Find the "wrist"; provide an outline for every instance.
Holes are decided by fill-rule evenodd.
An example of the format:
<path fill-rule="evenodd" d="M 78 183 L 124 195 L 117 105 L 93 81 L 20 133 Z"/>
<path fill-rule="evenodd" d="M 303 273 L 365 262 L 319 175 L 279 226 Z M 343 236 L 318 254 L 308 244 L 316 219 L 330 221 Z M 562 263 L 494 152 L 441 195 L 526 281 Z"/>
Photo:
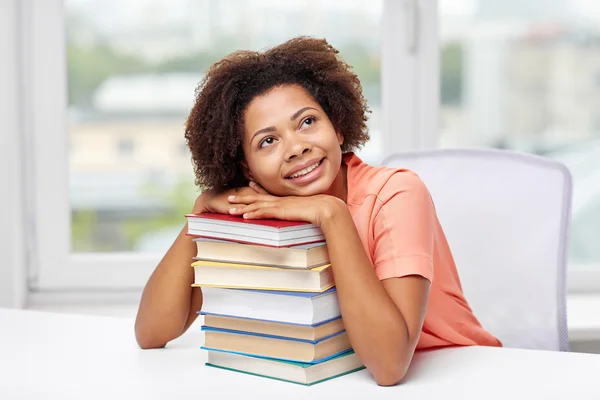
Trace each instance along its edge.
<path fill-rule="evenodd" d="M 336 197 L 329 197 L 324 203 L 324 205 L 321 209 L 320 224 L 319 224 L 321 228 L 324 232 L 328 230 L 332 227 L 336 225 L 339 220 L 349 215 L 349 211 L 346 204 L 340 199 Z"/>
<path fill-rule="evenodd" d="M 205 212 L 206 212 L 206 208 L 205 193 L 204 193 L 200 195 L 199 195 L 195 201 L 191 214 L 199 214 Z"/>

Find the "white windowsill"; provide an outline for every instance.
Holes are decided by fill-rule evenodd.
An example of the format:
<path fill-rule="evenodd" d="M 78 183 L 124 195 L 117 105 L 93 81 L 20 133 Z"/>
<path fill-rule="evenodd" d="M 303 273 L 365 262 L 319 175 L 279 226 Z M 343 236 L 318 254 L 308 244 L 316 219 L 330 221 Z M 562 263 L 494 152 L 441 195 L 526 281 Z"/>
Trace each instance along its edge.
<path fill-rule="evenodd" d="M 571 342 L 576 341 L 600 341 L 600 294 L 569 294 L 567 297 L 567 315 L 569 330 L 569 339 Z"/>

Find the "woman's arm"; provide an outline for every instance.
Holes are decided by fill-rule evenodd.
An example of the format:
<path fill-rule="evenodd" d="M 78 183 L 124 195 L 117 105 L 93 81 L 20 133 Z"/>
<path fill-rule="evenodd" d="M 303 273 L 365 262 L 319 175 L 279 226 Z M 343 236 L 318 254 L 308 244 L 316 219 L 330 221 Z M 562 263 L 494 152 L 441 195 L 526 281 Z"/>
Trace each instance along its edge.
<path fill-rule="evenodd" d="M 142 295 L 135 324 L 135 334 L 138 345 L 144 349 L 164 347 L 167 343 L 183 334 L 197 317 L 197 311 L 202 307 L 202 293 L 200 288 L 192 288 L 194 272 L 191 266 L 192 258 L 196 256 L 197 246 L 187 234 L 187 222 L 184 227 L 154 271 L 146 284 Z M 200 212 L 201 209 L 194 208 L 194 212 Z"/>
<path fill-rule="evenodd" d="M 340 200 L 334 199 L 333 203 L 329 201 L 329 208 L 321 222 L 321 228 L 325 236 L 332 266 L 340 305 L 346 329 L 354 350 L 378 383 L 385 386 L 397 384 L 404 377 L 412 359 L 421 331 L 427 307 L 430 282 L 421 276 L 413 275 L 405 277 L 379 280 L 365 251 L 347 206 Z"/>
<path fill-rule="evenodd" d="M 194 278 L 194 272 L 191 266 L 192 260 L 197 254 L 197 247 L 190 236 L 187 236 L 187 223 L 183 228 L 169 249 L 152 274 L 147 283 L 142 295 L 135 324 L 135 336 L 140 347 L 145 349 L 164 347 L 167 343 L 183 334 L 197 317 L 203 301 L 201 288 L 191 288 Z M 261 188 L 242 187 L 223 191 L 212 189 L 204 192 L 197 199 L 192 210 L 194 214 L 205 212 L 222 213 L 227 214 L 230 207 L 227 197 L 232 194 L 249 194 L 264 193 Z"/>
<path fill-rule="evenodd" d="M 278 197 L 267 195 L 233 196 L 229 199 L 232 203 L 232 214 L 242 214 L 247 218 L 274 218 L 310 222 L 321 227 L 326 240 L 345 327 L 354 350 L 378 383 L 386 386 L 398 383 L 404 376 L 410 363 L 422 329 L 428 301 L 430 280 L 415 274 L 427 270 L 424 265 L 431 266 L 427 257 L 415 256 L 434 242 L 429 229 L 419 229 L 418 226 L 430 226 L 432 217 L 427 206 L 422 214 L 415 212 L 422 201 L 427 201 L 428 192 L 418 191 L 416 196 L 409 193 L 395 198 L 390 206 L 392 210 L 409 209 L 412 220 L 401 220 L 409 236 L 399 240 L 391 240 L 384 224 L 384 213 L 382 209 L 377 229 L 378 255 L 384 254 L 383 258 L 376 257 L 380 265 L 405 267 L 403 271 L 416 271 L 413 273 L 403 273 L 400 278 L 379 279 L 364 248 L 351 215 L 346 204 L 336 197 L 321 195 L 306 197 Z M 408 257 L 387 257 L 384 250 L 393 250 Z M 392 226 L 397 230 L 397 223 Z"/>

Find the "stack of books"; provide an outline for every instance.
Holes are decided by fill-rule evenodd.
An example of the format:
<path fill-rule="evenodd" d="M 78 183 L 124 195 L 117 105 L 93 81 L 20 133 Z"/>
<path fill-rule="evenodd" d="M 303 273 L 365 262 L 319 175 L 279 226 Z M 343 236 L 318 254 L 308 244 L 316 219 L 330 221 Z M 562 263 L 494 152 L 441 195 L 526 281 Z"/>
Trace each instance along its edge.
<path fill-rule="evenodd" d="M 208 352 L 208 366 L 301 384 L 310 385 L 365 368 L 352 349 L 343 323 L 324 236 L 319 228 L 307 223 L 271 220 L 246 220 L 238 216 L 204 213 L 197 215 L 188 215 L 188 232 L 197 244 L 197 254 L 192 265 L 195 277 L 193 286 L 202 287 L 204 324 L 205 342 L 202 348 Z"/>

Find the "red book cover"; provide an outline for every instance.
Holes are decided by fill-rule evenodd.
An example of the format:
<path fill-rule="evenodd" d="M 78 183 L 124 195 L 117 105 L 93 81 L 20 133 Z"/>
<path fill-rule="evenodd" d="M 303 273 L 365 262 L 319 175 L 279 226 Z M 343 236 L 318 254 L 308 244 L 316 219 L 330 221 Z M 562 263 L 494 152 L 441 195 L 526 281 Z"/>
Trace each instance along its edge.
<path fill-rule="evenodd" d="M 272 219 L 245 219 L 241 216 L 236 216 L 227 214 L 209 213 L 203 213 L 201 214 L 190 214 L 184 215 L 188 218 L 210 219 L 245 224 L 258 225 L 267 226 L 279 229 L 288 227 L 304 225 L 308 225 L 308 222 L 296 221 L 288 221 Z"/>

